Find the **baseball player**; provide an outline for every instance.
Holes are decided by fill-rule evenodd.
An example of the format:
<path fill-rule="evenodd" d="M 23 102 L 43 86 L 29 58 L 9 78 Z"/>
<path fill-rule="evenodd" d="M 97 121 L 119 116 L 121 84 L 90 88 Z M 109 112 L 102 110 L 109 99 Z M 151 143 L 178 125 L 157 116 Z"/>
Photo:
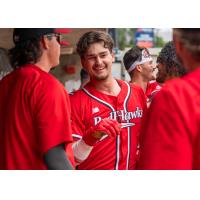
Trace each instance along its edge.
<path fill-rule="evenodd" d="M 130 84 L 131 83 L 136 84 L 140 86 L 143 90 L 146 96 L 147 100 L 147 104 L 148 106 L 152 99 L 152 97 L 156 93 L 161 89 L 161 87 L 156 81 L 152 81 L 153 78 L 154 80 L 153 69 L 153 60 L 147 48 L 139 47 L 137 46 L 132 48 L 126 52 L 123 58 L 124 65 L 131 78 Z"/>
<path fill-rule="evenodd" d="M 13 37 L 15 47 L 10 50 L 10 55 L 11 61 L 14 71 L 3 78 L 0 82 L 0 169 L 33 169 L 73 169 L 68 157 L 70 156 L 73 160 L 73 154 L 66 154 L 65 149 L 72 140 L 70 118 L 70 103 L 68 95 L 62 85 L 53 76 L 48 73 L 51 68 L 59 64 L 60 48 L 60 35 L 54 28 L 19 28 L 14 30 Z"/>
<path fill-rule="evenodd" d="M 157 66 L 158 72 L 156 76 L 156 81 L 161 85 L 163 85 L 165 82 L 174 78 L 183 76 L 186 72 L 185 68 L 181 65 L 177 58 L 175 49 L 174 44 L 171 40 L 170 42 L 166 43 L 166 44 L 162 49 L 157 58 Z"/>
<path fill-rule="evenodd" d="M 77 91 L 72 95 L 70 97 L 72 109 L 72 128 L 74 140 L 73 148 L 77 169 L 81 169 L 116 170 L 135 169 L 135 165 L 137 157 L 137 138 L 139 134 L 141 119 L 146 108 L 146 101 L 144 93 L 141 88 L 127 83 L 121 80 L 114 79 L 111 72 L 114 59 L 113 48 L 113 40 L 106 32 L 92 31 L 84 34 L 80 39 L 77 45 L 77 51 L 80 55 L 82 66 L 88 73 L 90 77 L 90 81 L 81 89 Z"/>
<path fill-rule="evenodd" d="M 200 29 L 174 29 L 173 32 L 174 43 L 176 50 L 176 52 L 181 64 L 185 67 L 188 72 L 189 73 L 180 78 L 172 80 L 165 84 L 165 87 L 157 94 L 153 100 L 147 115 L 142 129 L 141 146 L 141 155 L 139 165 L 139 169 L 181 169 L 185 170 L 190 169 L 200 169 L 200 158 L 199 154 L 200 150 L 200 114 L 200 83 L 199 79 L 200 75 Z"/>

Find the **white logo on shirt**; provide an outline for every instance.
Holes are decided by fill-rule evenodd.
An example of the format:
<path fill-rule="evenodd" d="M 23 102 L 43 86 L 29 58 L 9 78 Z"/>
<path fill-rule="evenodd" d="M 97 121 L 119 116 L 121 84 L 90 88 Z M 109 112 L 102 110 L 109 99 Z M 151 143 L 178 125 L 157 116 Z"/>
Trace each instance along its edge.
<path fill-rule="evenodd" d="M 134 119 L 138 118 L 142 118 L 143 112 L 144 111 L 140 108 L 138 107 L 137 106 L 135 111 L 127 112 L 124 110 L 120 110 L 112 112 L 110 112 L 108 118 L 113 119 L 118 121 L 122 121 L 120 122 L 127 120 L 125 121 Z M 101 116 L 98 116 L 94 117 L 94 123 L 95 125 L 99 123 L 102 119 L 102 117 Z"/>
<path fill-rule="evenodd" d="M 92 114 L 94 114 L 100 111 L 99 110 L 99 109 L 100 108 L 96 107 L 92 109 Z"/>

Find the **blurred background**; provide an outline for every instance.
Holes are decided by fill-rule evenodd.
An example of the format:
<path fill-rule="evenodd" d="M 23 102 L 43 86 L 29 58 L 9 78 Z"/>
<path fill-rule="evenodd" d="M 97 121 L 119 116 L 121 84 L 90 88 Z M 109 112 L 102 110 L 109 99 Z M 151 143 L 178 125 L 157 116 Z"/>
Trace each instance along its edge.
<path fill-rule="evenodd" d="M 136 45 L 141 46 L 148 48 L 153 58 L 154 64 L 155 65 L 157 55 L 158 55 L 161 49 L 165 44 L 167 42 L 172 40 L 172 29 L 168 28 L 164 28 L 160 29 L 156 28 L 74 28 L 70 29 L 69 34 L 63 36 L 64 40 L 68 41 L 68 46 L 61 47 L 61 51 L 60 64 L 56 67 L 50 71 L 64 86 L 70 92 L 79 88 L 80 86 L 80 71 L 82 67 L 80 62 L 80 58 L 76 52 L 76 44 L 80 36 L 86 32 L 92 30 L 99 30 L 107 32 L 111 35 L 114 41 L 114 45 L 115 61 L 113 64 L 113 76 L 119 79 L 127 80 L 128 82 L 129 77 L 124 68 L 122 60 L 124 53 L 130 48 Z M 12 71 L 7 54 L 9 49 L 13 47 L 12 36 L 13 28 L 0 28 L 0 79 L 11 71 Z"/>

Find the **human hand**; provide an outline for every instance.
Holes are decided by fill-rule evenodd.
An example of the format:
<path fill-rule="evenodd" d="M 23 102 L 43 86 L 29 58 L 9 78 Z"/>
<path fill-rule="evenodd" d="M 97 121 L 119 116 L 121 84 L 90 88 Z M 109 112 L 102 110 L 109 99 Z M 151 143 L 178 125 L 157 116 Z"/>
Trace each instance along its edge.
<path fill-rule="evenodd" d="M 105 118 L 106 119 L 102 119 L 97 125 L 93 126 L 88 129 L 83 137 L 83 139 L 85 142 L 87 144 L 91 146 L 95 145 L 103 136 L 108 135 L 110 137 L 115 137 L 120 134 L 121 126 L 116 120 Z"/>

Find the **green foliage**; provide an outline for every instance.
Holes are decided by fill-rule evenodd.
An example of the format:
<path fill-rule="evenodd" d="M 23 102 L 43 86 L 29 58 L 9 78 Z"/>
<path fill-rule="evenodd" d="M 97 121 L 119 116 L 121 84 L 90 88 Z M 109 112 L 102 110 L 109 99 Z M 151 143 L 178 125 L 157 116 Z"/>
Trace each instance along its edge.
<path fill-rule="evenodd" d="M 117 30 L 118 42 L 118 46 L 120 50 L 124 50 L 127 47 L 132 47 L 134 44 L 134 37 L 135 29 L 133 28 L 118 28 Z"/>
<path fill-rule="evenodd" d="M 156 36 L 154 41 L 155 47 L 162 47 L 160 48 L 164 47 L 165 43 L 165 41 L 163 40 L 164 39 L 158 36 Z"/>

